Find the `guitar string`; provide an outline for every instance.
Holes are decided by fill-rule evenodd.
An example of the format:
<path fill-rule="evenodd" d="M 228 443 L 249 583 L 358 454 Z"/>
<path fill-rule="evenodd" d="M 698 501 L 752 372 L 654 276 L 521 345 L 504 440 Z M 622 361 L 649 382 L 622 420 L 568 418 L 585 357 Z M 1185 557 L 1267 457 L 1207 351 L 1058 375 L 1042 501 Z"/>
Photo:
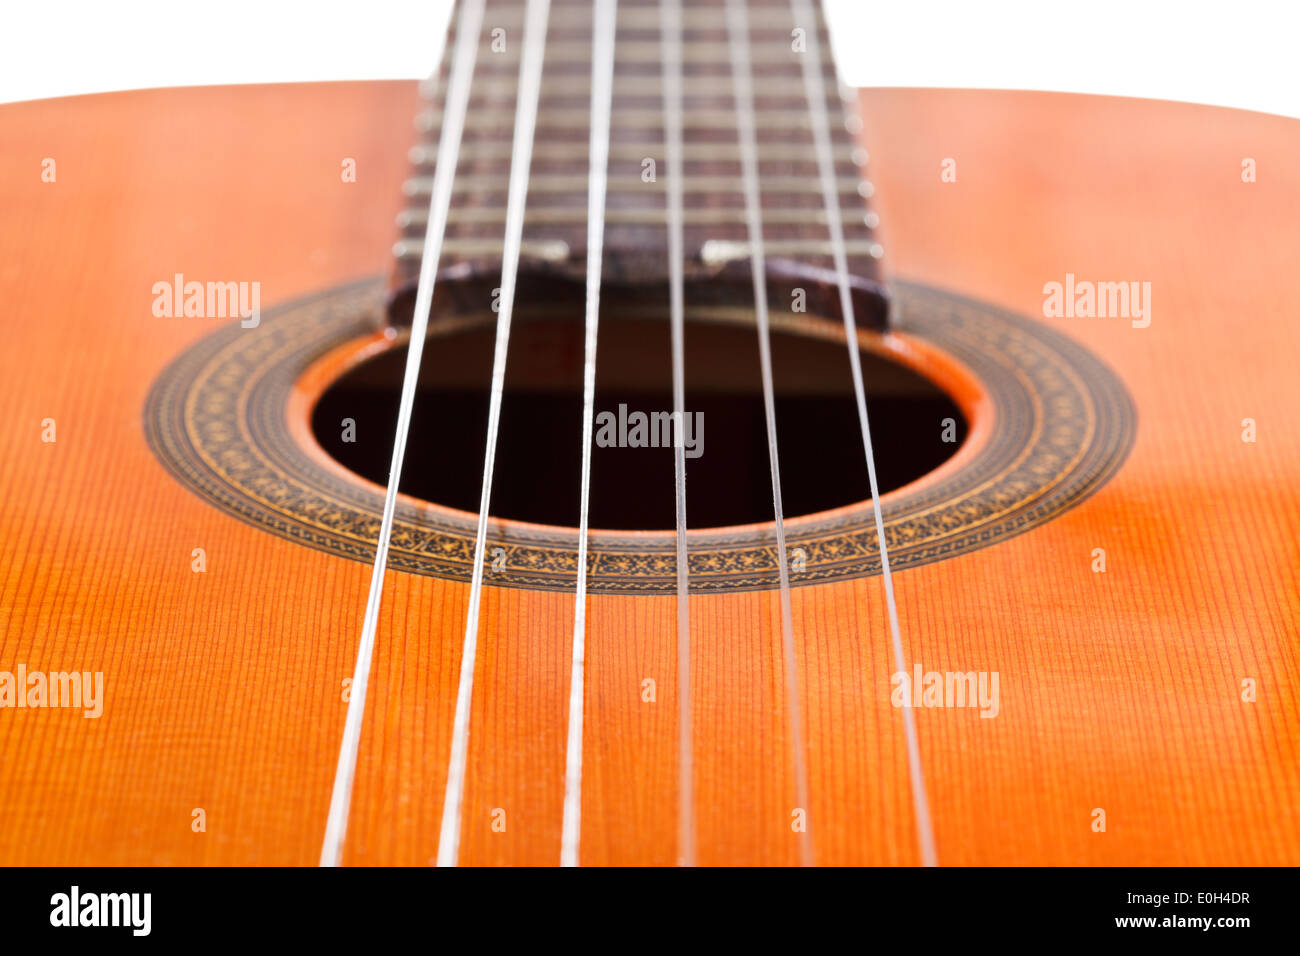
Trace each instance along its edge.
<path fill-rule="evenodd" d="M 345 841 L 369 677 L 399 485 L 439 259 L 445 231 L 484 8 L 484 0 L 466 0 L 457 32 L 444 121 L 439 144 L 439 158 L 429 202 L 429 220 L 422 257 L 384 506 L 361 635 L 320 860 L 320 866 L 339 866 Z"/>
<path fill-rule="evenodd" d="M 689 571 L 686 532 L 684 354 L 684 244 L 682 126 L 683 97 L 682 82 L 682 13 L 680 0 L 662 0 L 660 14 L 667 177 L 667 209 L 674 422 L 674 465 L 676 526 L 678 702 L 678 866 L 694 866 L 696 861 L 695 836 L 688 579 Z"/>
<path fill-rule="evenodd" d="M 550 4 L 549 0 L 527 0 L 510 170 L 500 292 L 483 473 L 475 543 L 474 563 L 464 637 L 447 779 L 436 860 L 438 866 L 455 866 L 458 858 L 469 731 L 491 493 L 515 293 L 539 99 Z"/>
<path fill-rule="evenodd" d="M 889 562 L 860 361 L 854 307 L 850 290 L 846 251 L 836 187 L 826 105 L 826 91 L 814 13 L 808 0 L 790 0 L 796 26 L 806 26 L 807 51 L 802 59 L 803 75 L 811 116 L 811 124 L 839 290 L 839 294 L 870 488 L 890 629 L 895 673 L 907 672 Z M 910 783 L 918 842 L 923 866 L 937 866 L 937 856 L 914 716 L 910 707 L 903 707 L 903 714 Z"/>
<path fill-rule="evenodd" d="M 612 104 L 613 73 L 617 0 L 594 0 L 592 48 L 590 158 L 589 171 L 581 481 L 576 596 L 574 615 L 564 796 L 561 841 L 561 866 L 578 866 L 581 820 L 581 784 L 585 654 L 586 588 L 590 478 L 598 319 L 601 282 Z"/>
<path fill-rule="evenodd" d="M 798 677 L 794 642 L 790 585 L 787 561 L 774 402 L 774 391 L 770 349 L 770 336 L 756 142 L 752 70 L 748 46 L 749 31 L 745 0 L 727 0 L 726 10 L 740 151 L 764 398 L 764 404 L 774 509 L 782 624 L 782 640 L 794 764 L 796 809 L 802 811 L 804 827 L 798 836 L 801 865 L 810 866 L 815 860 L 810 818 L 809 794 L 802 714 L 798 694 Z"/>

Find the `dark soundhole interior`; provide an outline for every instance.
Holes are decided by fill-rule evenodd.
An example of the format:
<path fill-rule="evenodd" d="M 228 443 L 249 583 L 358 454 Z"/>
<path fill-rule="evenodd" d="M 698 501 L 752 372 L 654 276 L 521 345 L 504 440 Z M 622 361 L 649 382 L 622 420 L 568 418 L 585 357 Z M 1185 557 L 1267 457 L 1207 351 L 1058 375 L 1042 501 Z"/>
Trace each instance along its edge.
<path fill-rule="evenodd" d="M 491 505 L 495 517 L 562 526 L 578 524 L 581 441 L 583 329 L 580 319 L 515 320 L 510 345 Z M 757 337 L 753 327 L 689 322 L 686 329 L 686 410 L 703 425 L 700 456 L 686 459 L 688 528 L 771 522 L 773 505 Z M 639 438 L 636 416 L 672 411 L 670 343 L 667 321 L 601 319 L 597 366 L 596 437 L 618 438 L 620 416 L 627 421 L 625 446 L 593 446 L 589 520 L 593 528 L 650 530 L 675 528 L 673 448 L 629 446 Z M 787 518 L 869 500 L 869 486 L 848 360 L 842 342 L 773 331 L 772 350 L 783 504 Z M 495 328 L 491 323 L 428 338 L 400 484 L 406 495 L 475 513 L 479 506 Z M 967 424 L 954 402 L 925 378 L 899 364 L 861 352 L 876 466 L 882 492 L 907 484 L 949 459 L 966 437 Z M 356 366 L 324 392 L 313 413 L 312 427 L 320 444 L 341 464 L 383 486 L 387 483 L 406 349 L 402 346 Z"/>

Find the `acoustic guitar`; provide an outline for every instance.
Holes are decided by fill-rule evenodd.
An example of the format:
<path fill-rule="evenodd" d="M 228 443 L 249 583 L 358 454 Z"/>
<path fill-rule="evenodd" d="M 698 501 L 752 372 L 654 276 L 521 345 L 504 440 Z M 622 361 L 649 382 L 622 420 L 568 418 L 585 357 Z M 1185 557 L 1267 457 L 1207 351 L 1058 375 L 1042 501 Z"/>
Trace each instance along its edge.
<path fill-rule="evenodd" d="M 1296 404 L 1300 126 L 1293 120 L 1220 108 L 1070 94 L 843 88 L 814 1 L 461 0 L 432 80 L 160 89 L 0 106 L 0 302 L 5 310 L 0 429 L 0 864 L 393 865 L 1295 864 L 1300 863 Z"/>

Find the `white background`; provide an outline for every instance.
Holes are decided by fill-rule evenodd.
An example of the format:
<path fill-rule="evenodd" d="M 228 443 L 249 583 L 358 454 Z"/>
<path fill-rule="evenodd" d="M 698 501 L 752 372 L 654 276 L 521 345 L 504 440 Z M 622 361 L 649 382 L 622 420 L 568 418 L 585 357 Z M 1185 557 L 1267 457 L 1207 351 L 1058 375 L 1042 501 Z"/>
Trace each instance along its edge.
<path fill-rule="evenodd" d="M 826 0 L 827 14 L 844 80 L 852 85 L 1032 89 L 1124 95 L 1225 105 L 1300 117 L 1300 0 L 1238 0 L 1234 2 L 1124 0 Z M 450 0 L 221 0 L 0 0 L 0 102 L 122 89 L 180 85 L 422 77 L 431 72 L 441 46 Z"/>

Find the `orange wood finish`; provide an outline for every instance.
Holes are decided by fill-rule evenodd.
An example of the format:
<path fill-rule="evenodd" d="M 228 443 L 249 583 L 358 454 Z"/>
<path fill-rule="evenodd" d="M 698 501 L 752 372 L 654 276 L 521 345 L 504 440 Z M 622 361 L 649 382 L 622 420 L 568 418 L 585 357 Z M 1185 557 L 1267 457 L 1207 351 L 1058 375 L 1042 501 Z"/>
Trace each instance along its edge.
<path fill-rule="evenodd" d="M 1296 224 L 1300 219 L 1300 123 L 1263 115 L 1165 103 L 1045 94 L 878 91 L 863 95 L 871 168 L 891 271 L 1040 316 L 1045 281 L 1079 278 L 1152 282 L 1153 324 L 1140 331 L 1117 319 L 1048 320 L 1104 358 L 1127 384 L 1139 412 L 1137 443 L 1126 465 L 1096 496 L 1049 524 L 990 548 L 897 574 L 896 585 L 907 657 L 928 670 L 999 671 L 1002 713 L 987 721 L 972 710 L 915 711 L 941 864 L 1300 864 L 1296 541 L 1300 540 Z M 415 85 L 368 83 L 149 91 L 0 106 L 0 307 L 3 311 L 0 519 L 0 669 L 104 671 L 107 702 L 99 720 L 68 710 L 0 709 L 0 864 L 313 864 L 318 859 L 370 569 L 263 534 L 198 499 L 162 470 L 143 440 L 140 414 L 147 390 L 168 361 L 222 320 L 153 318 L 151 284 L 175 274 L 261 281 L 263 307 L 387 267 Z M 811 769 L 811 825 L 820 864 L 919 862 L 899 712 L 889 704 L 891 662 L 880 578 L 796 589 L 792 600 Z M 475 678 L 461 860 L 467 864 L 558 863 L 573 597 L 486 588 Z M 776 594 L 695 596 L 691 608 L 699 862 L 789 864 L 798 860 Z M 436 853 L 468 586 L 390 572 L 386 581 L 345 863 L 425 865 Z M 675 598 L 600 596 L 589 598 L 581 860 L 586 864 L 671 863 L 676 859 Z M 357 159 L 357 183 L 340 182 L 343 158 Z M 1257 160 L 1258 182 L 1241 182 L 1242 158 Z M 57 160 L 57 182 L 41 182 L 43 158 Z M 192 549 L 206 549 L 207 573 L 191 571 Z M 1240 440 L 1246 417 L 1258 422 L 1258 443 Z M 942 160 L 956 159 L 957 182 L 940 181 Z M 40 441 L 44 418 L 56 419 L 57 442 Z M 644 678 L 657 680 L 657 702 L 641 702 Z M 1093 549 L 1106 549 L 1107 573 L 1092 572 Z M 1257 681 L 1258 701 L 1241 700 L 1242 679 Z M 1092 831 L 1094 807 L 1107 811 L 1106 833 Z M 506 832 L 491 830 L 494 809 L 505 810 Z"/>

